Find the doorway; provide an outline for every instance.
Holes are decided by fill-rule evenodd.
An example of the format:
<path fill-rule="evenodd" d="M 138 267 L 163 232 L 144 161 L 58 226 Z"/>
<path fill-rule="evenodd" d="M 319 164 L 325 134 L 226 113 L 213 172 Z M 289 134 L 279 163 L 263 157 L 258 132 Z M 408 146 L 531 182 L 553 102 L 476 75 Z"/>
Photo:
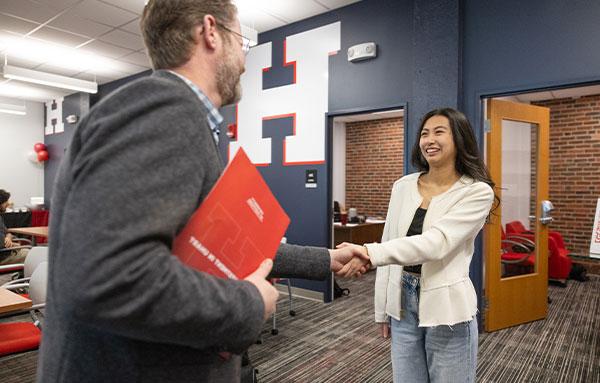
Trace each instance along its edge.
<path fill-rule="evenodd" d="M 549 90 L 485 99 L 486 115 L 486 161 L 502 201 L 486 228 L 485 235 L 484 282 L 484 327 L 487 332 L 544 318 L 548 309 L 547 296 L 548 280 L 565 284 L 574 257 L 589 258 L 589 245 L 597 199 L 600 193 L 598 164 L 596 159 L 600 154 L 600 109 L 600 86 L 588 86 L 575 88 Z M 534 117 L 523 118 L 522 110 L 530 110 Z M 548 114 L 548 129 L 544 128 L 544 114 Z M 553 204 L 542 204 L 547 199 Z"/>
<path fill-rule="evenodd" d="M 332 139 L 332 191 L 331 195 L 332 217 L 331 246 L 344 242 L 361 243 L 380 242 L 393 183 L 403 175 L 404 143 L 404 109 L 395 108 L 383 111 L 355 113 L 335 116 L 333 120 Z"/>

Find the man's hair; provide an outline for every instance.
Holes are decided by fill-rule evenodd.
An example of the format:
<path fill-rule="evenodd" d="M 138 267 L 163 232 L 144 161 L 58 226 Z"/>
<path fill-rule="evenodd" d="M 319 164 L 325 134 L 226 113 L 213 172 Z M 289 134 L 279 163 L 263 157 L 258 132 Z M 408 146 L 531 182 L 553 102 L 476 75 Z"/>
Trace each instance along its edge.
<path fill-rule="evenodd" d="M 0 189 L 0 204 L 2 204 L 6 202 L 10 199 L 11 194 L 8 192 L 2 189 Z"/>
<path fill-rule="evenodd" d="M 229 27 L 234 23 L 237 12 L 235 5 L 229 0 L 149 0 L 144 9 L 140 24 L 147 52 L 154 69 L 169 69 L 179 67 L 189 60 L 192 54 L 193 38 L 193 32 L 195 27 L 202 24 L 205 15 L 213 15 L 219 24 Z"/>

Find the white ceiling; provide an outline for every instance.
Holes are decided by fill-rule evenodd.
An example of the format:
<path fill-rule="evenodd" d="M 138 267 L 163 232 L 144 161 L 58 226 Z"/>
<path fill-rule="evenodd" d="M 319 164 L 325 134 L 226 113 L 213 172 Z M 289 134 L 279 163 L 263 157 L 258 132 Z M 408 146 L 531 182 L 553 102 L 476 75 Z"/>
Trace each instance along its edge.
<path fill-rule="evenodd" d="M 403 109 L 398 109 L 396 110 L 392 110 L 380 112 L 367 113 L 361 114 L 354 114 L 339 116 L 334 118 L 334 122 L 342 122 L 346 123 L 350 122 L 367 121 L 382 119 L 394 118 L 401 117 L 405 114 Z"/>
<path fill-rule="evenodd" d="M 139 30 L 139 18 L 146 0 L 0 0 L 0 58 L 7 56 L 8 64 L 86 80 L 95 80 L 102 84 L 150 69 Z M 260 32 L 266 31 L 360 1 L 354 0 L 233 0 L 238 5 L 240 19 L 243 24 Z M 42 101 L 66 95 L 72 92 L 10 80 L 0 76 L 0 96 L 5 96 L 36 101 Z"/>
<path fill-rule="evenodd" d="M 544 91 L 525 93 L 504 97 L 499 97 L 498 99 L 524 103 L 529 103 L 535 101 L 569 98 L 576 98 L 589 95 L 596 95 L 600 94 L 600 85 L 594 85 L 590 86 L 577 87 Z"/>

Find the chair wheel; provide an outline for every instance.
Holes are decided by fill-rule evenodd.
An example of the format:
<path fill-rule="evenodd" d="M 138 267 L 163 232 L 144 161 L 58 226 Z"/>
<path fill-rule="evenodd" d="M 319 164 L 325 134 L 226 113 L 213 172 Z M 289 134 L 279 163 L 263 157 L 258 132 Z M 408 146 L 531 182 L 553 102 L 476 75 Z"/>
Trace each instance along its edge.
<path fill-rule="evenodd" d="M 289 313 L 290 316 L 295 316 L 296 314 L 297 313 L 293 310 L 290 310 Z"/>
<path fill-rule="evenodd" d="M 277 335 L 278 333 L 278 329 L 272 329 L 271 332 L 272 335 Z"/>

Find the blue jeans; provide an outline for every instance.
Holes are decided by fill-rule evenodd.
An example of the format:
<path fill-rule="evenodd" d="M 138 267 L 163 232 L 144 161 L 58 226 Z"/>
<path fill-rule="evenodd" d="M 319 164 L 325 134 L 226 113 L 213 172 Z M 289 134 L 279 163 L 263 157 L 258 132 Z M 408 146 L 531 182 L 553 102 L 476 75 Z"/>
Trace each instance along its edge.
<path fill-rule="evenodd" d="M 430 382 L 436 383 L 447 382 L 451 383 L 466 382 L 474 382 L 477 359 L 478 335 L 477 322 L 475 316 L 471 321 L 459 323 L 451 326 L 445 325 L 430 327 L 418 327 L 419 319 L 418 312 L 419 294 L 420 286 L 418 277 L 405 272 L 402 276 L 402 321 L 391 319 L 391 354 L 394 383 L 405 382 L 409 383 Z"/>

